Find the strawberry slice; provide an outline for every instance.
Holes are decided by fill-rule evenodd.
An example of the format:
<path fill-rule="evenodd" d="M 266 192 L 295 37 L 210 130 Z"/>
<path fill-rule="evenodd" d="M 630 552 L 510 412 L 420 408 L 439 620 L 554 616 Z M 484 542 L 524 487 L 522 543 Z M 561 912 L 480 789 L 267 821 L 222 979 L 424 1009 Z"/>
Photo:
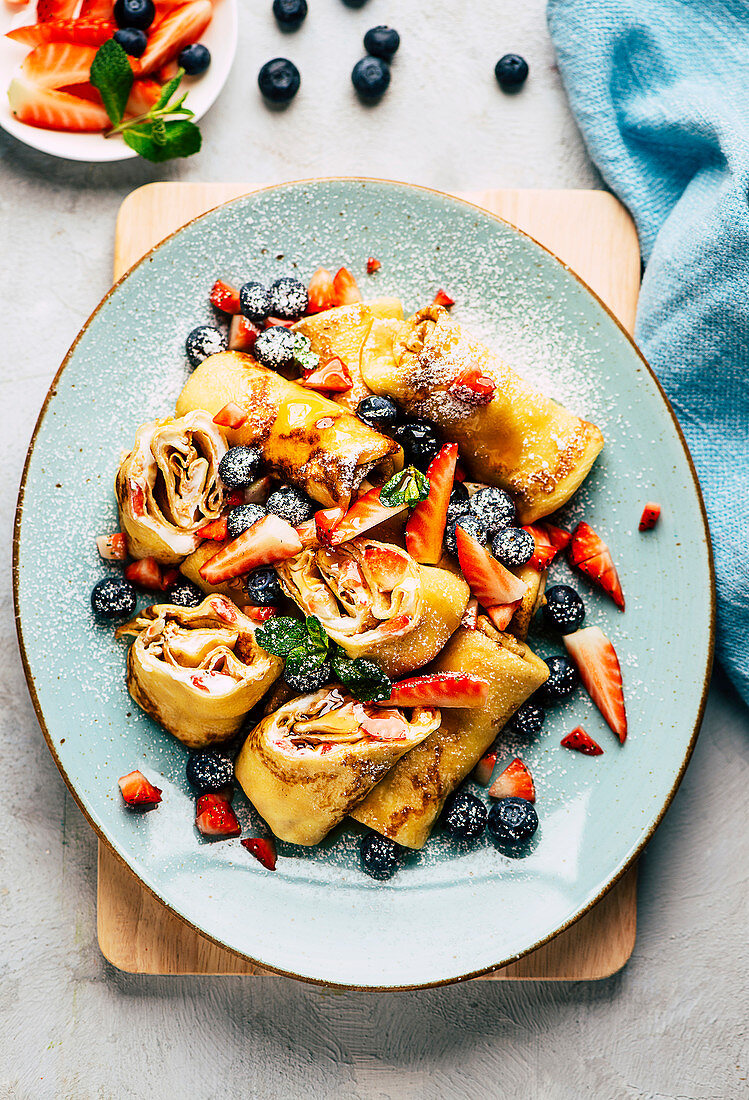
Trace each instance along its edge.
<path fill-rule="evenodd" d="M 461 626 L 466 629 L 476 629 L 477 625 L 478 611 L 478 601 L 472 596 L 461 619 Z"/>
<path fill-rule="evenodd" d="M 568 549 L 568 554 L 570 562 L 613 599 L 622 612 L 626 606 L 620 581 L 609 547 L 588 523 L 580 522 L 574 531 Z"/>
<path fill-rule="evenodd" d="M 534 783 L 530 771 L 520 758 L 514 758 L 494 782 L 488 792 L 489 796 L 496 799 L 501 799 L 511 797 L 521 798 L 534 803 L 536 799 Z"/>
<path fill-rule="evenodd" d="M 124 570 L 124 575 L 127 580 L 141 588 L 149 590 L 161 590 L 163 587 L 161 570 L 158 562 L 152 557 L 145 557 L 130 563 Z"/>
<path fill-rule="evenodd" d="M 78 18 L 101 20 L 111 17 L 113 6 L 110 0 L 82 0 Z"/>
<path fill-rule="evenodd" d="M 599 755 L 603 754 L 603 750 L 582 727 L 577 726 L 568 734 L 562 739 L 560 743 L 563 747 L 577 751 L 587 755 Z"/>
<path fill-rule="evenodd" d="M 213 418 L 213 422 L 219 426 L 235 429 L 240 427 L 245 424 L 249 415 L 234 402 L 228 402 Z"/>
<path fill-rule="evenodd" d="M 660 504 L 653 502 L 647 502 L 644 508 L 639 522 L 638 531 L 643 532 L 653 529 L 656 525 L 659 519 L 661 512 L 661 508 Z"/>
<path fill-rule="evenodd" d="M 353 381 L 346 365 L 341 359 L 336 357 L 312 371 L 306 372 L 301 382 L 302 386 L 321 392 L 342 393 L 352 389 Z"/>
<path fill-rule="evenodd" d="M 125 110 L 126 115 L 135 116 L 145 113 L 156 103 L 161 93 L 161 86 L 154 80 L 146 78 L 134 80 Z"/>
<path fill-rule="evenodd" d="M 565 647 L 577 666 L 582 684 L 610 727 L 618 736 L 621 743 L 625 741 L 627 734 L 627 722 L 620 665 L 614 646 L 604 633 L 597 626 L 591 626 L 563 636 Z"/>
<path fill-rule="evenodd" d="M 277 856 L 275 842 L 273 838 L 243 838 L 241 843 L 263 866 L 272 871 L 276 870 Z"/>
<path fill-rule="evenodd" d="M 217 793 L 208 793 L 199 797 L 197 801 L 195 824 L 202 835 L 210 837 L 229 838 L 240 836 L 241 828 L 234 812 L 227 798 Z"/>
<path fill-rule="evenodd" d="M 314 517 L 296 526 L 295 529 L 304 549 L 320 546 L 320 539 L 317 530 L 315 517 Z"/>
<path fill-rule="evenodd" d="M 335 275 L 333 281 L 335 304 L 339 306 L 341 305 L 352 304 L 363 300 L 360 292 L 355 278 L 347 268 L 341 267 Z"/>
<path fill-rule="evenodd" d="M 502 631 L 506 631 L 521 601 L 517 601 L 504 605 L 500 605 L 486 609 L 489 617 L 497 630 Z"/>
<path fill-rule="evenodd" d="M 558 550 L 565 550 L 571 541 L 571 532 L 545 521 L 541 524 L 534 525 L 534 530 L 540 526 L 547 538 L 548 542 Z"/>
<path fill-rule="evenodd" d="M 268 316 L 264 323 L 264 328 L 283 327 L 288 329 L 292 329 L 296 323 L 294 320 L 281 318 L 273 316 Z"/>
<path fill-rule="evenodd" d="M 36 18 L 38 22 L 45 22 L 72 19 L 79 0 L 37 0 Z"/>
<path fill-rule="evenodd" d="M 148 44 L 140 62 L 140 73 L 145 74 L 153 73 L 167 62 L 175 58 L 183 47 L 197 42 L 211 21 L 212 13 L 211 0 L 193 0 L 169 11 L 168 11 L 151 32 L 148 39 Z"/>
<path fill-rule="evenodd" d="M 95 47 L 64 43 L 49 42 L 35 47 L 26 57 L 21 67 L 21 75 L 41 88 L 59 88 L 66 85 L 73 85 L 88 81 L 91 65 L 97 51 Z"/>
<path fill-rule="evenodd" d="M 227 517 L 223 516 L 208 522 L 197 529 L 196 534 L 207 540 L 222 541 L 227 538 Z"/>
<path fill-rule="evenodd" d="M 259 624 L 264 622 L 277 614 L 276 608 L 271 606 L 263 606 L 245 605 L 242 609 L 243 613 L 254 622 Z"/>
<path fill-rule="evenodd" d="M 8 96 L 11 112 L 16 119 L 29 125 L 46 129 L 73 132 L 101 132 L 111 125 L 103 106 L 64 92 L 39 87 L 20 76 L 12 80 L 8 90 Z"/>
<path fill-rule="evenodd" d="M 217 280 L 212 287 L 210 294 L 210 301 L 213 306 L 220 311 L 228 314 L 235 315 L 240 313 L 239 290 L 222 280 Z"/>
<path fill-rule="evenodd" d="M 326 509 L 321 509 L 313 516 L 317 540 L 325 545 L 329 545 L 331 539 L 332 531 L 345 514 L 343 509 L 339 507 L 333 507 Z"/>
<path fill-rule="evenodd" d="M 228 346 L 230 350 L 251 351 L 261 329 L 240 313 L 232 317 L 229 332 Z"/>
<path fill-rule="evenodd" d="M 270 514 L 265 516 L 223 547 L 211 558 L 200 567 L 201 576 L 210 584 L 214 585 L 234 577 L 240 576 L 259 566 L 272 564 L 278 561 L 292 558 L 302 550 L 302 543 L 296 531 L 289 523 L 277 516 Z"/>
<path fill-rule="evenodd" d="M 463 673 L 439 673 L 413 677 L 393 684 L 390 697 L 382 702 L 381 706 L 431 706 L 443 708 L 472 708 L 484 706 L 488 697 L 489 686 L 487 681 L 476 675 Z"/>
<path fill-rule="evenodd" d="M 126 538 L 124 534 L 119 532 L 109 535 L 102 535 L 97 537 L 96 542 L 99 554 L 103 560 L 112 561 L 120 561 L 124 560 L 128 557 Z"/>
<path fill-rule="evenodd" d="M 470 404 L 483 406 L 489 403 L 493 397 L 496 390 L 496 385 L 493 379 L 487 375 L 482 374 L 480 370 L 474 367 L 464 370 L 454 379 L 449 388 L 459 399 Z"/>
<path fill-rule="evenodd" d="M 503 566 L 475 539 L 459 526 L 456 529 L 456 539 L 460 566 L 473 594 L 482 606 L 487 609 L 513 603 L 523 598 L 527 585 Z"/>
<path fill-rule="evenodd" d="M 368 274 L 372 274 L 378 271 L 382 267 L 381 263 L 378 258 L 372 257 L 367 258 L 366 270 Z"/>
<path fill-rule="evenodd" d="M 455 304 L 455 301 L 448 295 L 444 289 L 440 288 L 437 291 L 431 304 L 448 308 L 449 308 Z"/>
<path fill-rule="evenodd" d="M 327 310 L 334 307 L 337 303 L 333 276 L 329 271 L 323 268 L 319 268 L 313 274 L 308 287 L 308 296 L 309 300 L 307 312 L 311 314 Z"/>
<path fill-rule="evenodd" d="M 328 534 L 328 542 L 334 546 L 349 541 L 390 518 L 408 509 L 408 504 L 404 503 L 390 507 L 380 502 L 380 488 L 376 487 L 367 492 L 354 503 Z M 325 540 L 321 534 L 321 542 Z"/>
<path fill-rule="evenodd" d="M 558 547 L 554 545 L 545 528 L 539 525 L 526 525 L 522 528 L 533 537 L 535 545 L 534 553 L 527 565 L 541 573 L 551 564 L 558 552 Z"/>
<path fill-rule="evenodd" d="M 497 757 L 496 751 L 492 750 L 484 755 L 475 767 L 472 774 L 474 780 L 483 786 L 490 786 L 492 774 L 496 763 Z"/>
<path fill-rule="evenodd" d="M 6 36 L 19 43 L 33 47 L 49 42 L 66 43 L 97 47 L 112 37 L 118 26 L 109 19 L 87 19 L 79 18 L 47 21 L 17 28 L 7 32 Z M 111 15 L 111 4 L 108 15 Z"/>
<path fill-rule="evenodd" d="M 458 454 L 458 446 L 454 442 L 444 445 L 429 465 L 427 472 L 430 484 L 429 494 L 425 500 L 419 502 L 413 510 L 405 528 L 406 547 L 410 555 L 419 563 L 437 565 L 442 555 L 442 543 Z"/>
<path fill-rule="evenodd" d="M 129 806 L 139 806 L 145 808 L 152 808 L 162 801 L 162 791 L 149 782 L 143 773 L 138 769 L 118 779 L 118 785 L 124 800 Z"/>

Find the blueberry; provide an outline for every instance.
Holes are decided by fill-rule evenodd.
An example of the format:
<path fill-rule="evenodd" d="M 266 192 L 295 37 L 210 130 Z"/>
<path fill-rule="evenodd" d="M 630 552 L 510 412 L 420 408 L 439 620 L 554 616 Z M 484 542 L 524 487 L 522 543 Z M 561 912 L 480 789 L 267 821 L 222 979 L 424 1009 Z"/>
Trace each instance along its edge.
<path fill-rule="evenodd" d="M 287 59 L 276 58 L 264 64 L 258 75 L 258 85 L 264 97 L 274 103 L 285 103 L 290 101 L 298 92 L 300 85 L 300 74 L 295 65 Z"/>
<path fill-rule="evenodd" d="M 196 607 L 204 600 L 205 594 L 194 584 L 187 580 L 181 580 L 167 591 L 167 600 L 171 604 L 183 607 Z"/>
<path fill-rule="evenodd" d="M 368 54 L 390 62 L 397 51 L 400 43 L 399 35 L 397 31 L 387 26 L 381 25 L 372 28 L 367 31 L 364 37 L 364 47 Z"/>
<path fill-rule="evenodd" d="M 565 700 L 571 696 L 579 685 L 579 675 L 576 667 L 572 660 L 565 655 L 554 655 L 544 659 L 550 671 L 550 676 L 538 690 L 536 694 L 543 706 L 552 706 Z"/>
<path fill-rule="evenodd" d="M 250 503 L 233 508 L 229 513 L 227 519 L 227 536 L 231 539 L 236 538 L 265 516 L 265 509 L 259 505 Z"/>
<path fill-rule="evenodd" d="M 155 16 L 155 8 L 153 0 L 116 0 L 114 7 L 114 18 L 119 28 L 131 27 L 146 31 L 151 24 Z"/>
<path fill-rule="evenodd" d="M 492 551 L 494 555 L 501 564 L 509 568 L 521 567 L 529 562 L 535 551 L 535 543 L 532 535 L 523 529 L 515 527 L 503 527 L 497 532 L 492 541 Z"/>
<path fill-rule="evenodd" d="M 390 878 L 397 869 L 400 858 L 400 846 L 391 839 L 373 831 L 363 837 L 360 844 L 360 858 L 362 867 L 366 874 L 377 880 L 384 881 Z"/>
<path fill-rule="evenodd" d="M 493 536 L 497 531 L 504 527 L 515 526 L 517 519 L 516 507 L 509 493 L 500 488 L 490 487 L 481 489 L 473 495 L 470 501 L 470 509 L 481 521 L 489 536 Z"/>
<path fill-rule="evenodd" d="M 303 491 L 289 485 L 283 485 L 270 494 L 266 502 L 266 508 L 268 512 L 278 516 L 294 526 L 301 524 L 313 516 L 318 506 Z"/>
<path fill-rule="evenodd" d="M 286 276 L 274 281 L 270 288 L 270 313 L 275 317 L 288 320 L 296 320 L 303 316 L 308 307 L 309 300 L 306 286 L 300 280 Z"/>
<path fill-rule="evenodd" d="M 369 426 L 379 431 L 390 432 L 395 426 L 399 416 L 398 406 L 389 398 L 376 395 L 371 395 L 362 399 L 356 409 L 356 415 Z"/>
<path fill-rule="evenodd" d="M 467 505 L 467 500 L 457 499 L 453 501 L 452 497 L 448 505 L 445 532 L 452 532 L 457 521 L 461 518 L 467 516 L 471 516 L 472 522 L 475 518 L 469 511 Z"/>
<path fill-rule="evenodd" d="M 206 46 L 200 43 L 196 43 L 185 46 L 178 54 L 178 63 L 180 67 L 184 69 L 186 74 L 192 76 L 200 75 L 206 71 L 210 65 L 211 61 L 211 56 L 210 52 Z"/>
<path fill-rule="evenodd" d="M 414 420 L 404 423 L 395 429 L 394 437 L 404 450 L 405 460 L 405 465 L 414 465 L 424 471 L 441 448 L 441 441 L 436 429 L 430 424 L 422 421 Z"/>
<path fill-rule="evenodd" d="M 574 589 L 567 585 L 554 585 L 545 591 L 545 601 L 542 608 L 542 614 L 545 625 L 563 634 L 571 633 L 580 628 L 585 616 L 585 607 L 582 599 Z"/>
<path fill-rule="evenodd" d="M 137 57 L 141 57 L 145 51 L 147 44 L 147 36 L 143 30 L 133 27 L 123 27 L 115 32 L 113 37 L 129 56 Z"/>
<path fill-rule="evenodd" d="M 518 54 L 507 54 L 500 58 L 495 67 L 495 75 L 500 87 L 504 90 L 519 88 L 525 81 L 529 72 L 528 63 Z"/>
<path fill-rule="evenodd" d="M 275 18 L 283 30 L 295 30 L 300 26 L 306 17 L 308 10 L 307 0 L 273 0 L 272 10 Z"/>
<path fill-rule="evenodd" d="M 451 490 L 450 499 L 450 505 L 462 504 L 467 511 L 467 504 L 470 499 L 470 495 L 463 482 L 455 481 Z"/>
<path fill-rule="evenodd" d="M 250 573 L 245 580 L 245 591 L 252 603 L 258 606 L 271 606 L 277 603 L 282 598 L 283 593 L 274 568 L 259 568 Z"/>
<path fill-rule="evenodd" d="M 234 770 L 232 762 L 227 756 L 215 751 L 206 750 L 191 753 L 188 759 L 186 767 L 186 776 L 190 784 L 200 793 L 219 791 L 233 784 L 234 776 Z"/>
<path fill-rule="evenodd" d="M 330 661 L 326 660 L 321 661 L 313 655 L 308 654 L 303 650 L 292 651 L 285 661 L 284 679 L 289 686 L 302 693 L 309 693 L 317 691 L 332 679 L 332 673 Z"/>
<path fill-rule="evenodd" d="M 293 367 L 295 346 L 294 334 L 283 326 L 275 326 L 266 329 L 257 336 L 253 349 L 253 354 L 257 361 L 269 368 L 275 370 L 287 369 Z"/>
<path fill-rule="evenodd" d="M 239 489 L 244 488 L 251 484 L 254 479 L 260 463 L 261 457 L 260 451 L 256 448 L 248 446 L 236 446 L 229 449 L 220 460 L 219 467 L 219 475 L 224 485 L 231 489 Z"/>
<path fill-rule="evenodd" d="M 467 512 L 458 517 L 455 523 L 450 528 L 446 527 L 444 538 L 444 544 L 449 553 L 454 557 L 458 558 L 457 544 L 455 532 L 456 527 L 459 526 L 470 535 L 483 545 L 487 540 L 486 532 L 478 518 L 473 513 Z"/>
<path fill-rule="evenodd" d="M 538 816 L 532 803 L 525 799 L 511 797 L 498 800 L 492 807 L 488 816 L 488 830 L 499 843 L 506 845 L 514 845 L 530 839 L 535 833 L 539 825 Z"/>
<path fill-rule="evenodd" d="M 201 325 L 191 331 L 186 340 L 186 351 L 189 362 L 194 368 L 200 365 L 205 359 L 214 354 L 225 351 L 228 345 L 227 337 L 218 329 L 213 326 Z"/>
<path fill-rule="evenodd" d="M 388 88 L 390 81 L 390 70 L 388 64 L 379 57 L 367 56 L 356 63 L 352 71 L 351 79 L 358 94 L 365 99 L 372 100 L 380 98 Z"/>
<path fill-rule="evenodd" d="M 271 312 L 270 295 L 266 287 L 256 281 L 249 281 L 241 286 L 239 294 L 241 313 L 256 324 L 263 324 Z"/>
<path fill-rule="evenodd" d="M 487 810 L 485 805 L 477 796 L 467 791 L 458 791 L 447 800 L 444 816 L 443 823 L 446 832 L 455 839 L 474 839 L 482 835 L 486 827 L 487 821 Z"/>
<path fill-rule="evenodd" d="M 540 732 L 545 719 L 546 713 L 543 707 L 537 702 L 531 699 L 520 706 L 510 720 L 509 725 L 513 731 L 525 737 L 533 736 Z"/>
<path fill-rule="evenodd" d="M 94 612 L 98 617 L 111 620 L 127 618 L 133 613 L 136 603 L 136 592 L 134 587 L 129 581 L 119 577 L 108 577 L 99 581 L 94 587 L 91 594 L 91 605 Z"/>

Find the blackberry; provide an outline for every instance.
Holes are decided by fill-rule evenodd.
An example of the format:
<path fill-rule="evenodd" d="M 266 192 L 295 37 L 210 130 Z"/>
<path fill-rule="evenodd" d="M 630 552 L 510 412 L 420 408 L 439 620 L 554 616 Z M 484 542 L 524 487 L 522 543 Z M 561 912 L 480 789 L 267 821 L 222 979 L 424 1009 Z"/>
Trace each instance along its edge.
<path fill-rule="evenodd" d="M 384 881 L 390 878 L 397 869 L 400 858 L 400 846 L 391 839 L 373 831 L 363 837 L 360 844 L 360 858 L 362 867 L 366 874 L 379 881 Z"/>
<path fill-rule="evenodd" d="M 261 459 L 260 451 L 256 448 L 248 446 L 236 446 L 229 449 L 220 460 L 219 467 L 219 475 L 224 485 L 231 489 L 239 489 L 247 487 L 255 478 Z"/>
<path fill-rule="evenodd" d="M 489 487 L 481 489 L 473 495 L 470 501 L 470 509 L 481 521 L 488 535 L 492 536 L 502 528 L 516 525 L 517 519 L 516 507 L 509 493 L 500 488 Z"/>
<path fill-rule="evenodd" d="M 567 585 L 554 585 L 546 590 L 542 613 L 543 620 L 546 626 L 563 634 L 571 633 L 580 628 L 585 616 L 585 606 L 583 600 L 575 590 Z"/>
<path fill-rule="evenodd" d="M 245 582 L 245 592 L 255 606 L 271 606 L 277 603 L 284 596 L 274 568 L 259 568 L 247 575 Z"/>
<path fill-rule="evenodd" d="M 372 28 L 365 33 L 364 40 L 364 47 L 368 54 L 382 59 L 387 62 L 391 61 L 400 44 L 399 32 L 387 26 L 381 25 Z"/>
<path fill-rule="evenodd" d="M 240 302 L 240 309 L 243 315 L 256 324 L 263 324 L 270 313 L 270 294 L 267 288 L 257 281 L 249 281 L 241 286 L 239 294 Z"/>
<path fill-rule="evenodd" d="M 205 594 L 193 583 L 187 580 L 181 580 L 167 591 L 167 599 L 170 604 L 183 607 L 196 607 L 204 600 Z"/>
<path fill-rule="evenodd" d="M 200 793 L 219 791 L 233 784 L 234 776 L 234 770 L 232 762 L 228 757 L 219 752 L 206 750 L 191 753 L 188 759 L 186 767 L 186 776 L 190 784 Z"/>
<path fill-rule="evenodd" d="M 447 800 L 443 821 L 445 831 L 455 839 L 474 839 L 482 835 L 486 827 L 487 821 L 487 809 L 483 802 L 475 795 L 467 791 L 458 791 Z"/>
<path fill-rule="evenodd" d="M 255 504 L 245 504 L 232 509 L 227 516 L 227 536 L 231 539 L 236 538 L 265 516 L 266 512 L 262 506 Z"/>
<path fill-rule="evenodd" d="M 294 363 L 295 340 L 292 332 L 282 326 L 275 326 L 266 329 L 257 336 L 253 349 L 253 356 L 263 365 L 274 370 L 281 370 L 291 368 Z"/>
<path fill-rule="evenodd" d="M 555 655 L 543 658 L 550 671 L 550 676 L 538 690 L 536 694 L 543 705 L 548 706 L 553 706 L 569 698 L 579 686 L 579 675 L 576 667 L 572 660 L 565 655 Z"/>
<path fill-rule="evenodd" d="M 128 581 L 120 577 L 108 577 L 99 581 L 94 587 L 91 594 L 91 607 L 97 617 L 110 620 L 124 619 L 132 614 L 136 605 L 136 592 L 134 586 Z"/>
<path fill-rule="evenodd" d="M 531 699 L 520 706 L 509 721 L 510 728 L 521 736 L 528 737 L 538 734 L 543 726 L 546 714 L 544 708 L 537 702 Z"/>
<path fill-rule="evenodd" d="M 525 799 L 511 797 L 498 800 L 492 807 L 488 816 L 488 828 L 495 840 L 504 845 L 512 845 L 519 844 L 530 839 L 535 833 L 539 824 L 538 817 L 533 804 Z"/>
<path fill-rule="evenodd" d="M 274 514 L 287 521 L 294 527 L 312 518 L 318 506 L 301 490 L 289 485 L 282 485 L 268 496 L 265 506 L 268 512 Z"/>
<path fill-rule="evenodd" d="M 216 327 L 208 325 L 201 325 L 192 330 L 189 334 L 186 341 L 186 354 L 191 365 L 196 368 L 207 358 L 212 355 L 226 350 L 228 344 L 227 337 Z"/>
<path fill-rule="evenodd" d="M 306 286 L 300 280 L 290 277 L 281 277 L 273 282 L 270 288 L 270 312 L 272 316 L 288 320 L 296 320 L 303 316 L 308 307 L 309 300 Z"/>
<path fill-rule="evenodd" d="M 492 551 L 494 555 L 501 564 L 509 568 L 521 567 L 529 562 L 535 551 L 535 543 L 532 535 L 523 529 L 515 527 L 503 527 L 495 535 L 492 541 Z"/>
<path fill-rule="evenodd" d="M 455 529 L 459 526 L 470 535 L 483 545 L 487 540 L 486 532 L 478 518 L 472 512 L 464 512 L 451 527 L 445 527 L 444 544 L 448 552 L 454 557 L 458 557 Z"/>

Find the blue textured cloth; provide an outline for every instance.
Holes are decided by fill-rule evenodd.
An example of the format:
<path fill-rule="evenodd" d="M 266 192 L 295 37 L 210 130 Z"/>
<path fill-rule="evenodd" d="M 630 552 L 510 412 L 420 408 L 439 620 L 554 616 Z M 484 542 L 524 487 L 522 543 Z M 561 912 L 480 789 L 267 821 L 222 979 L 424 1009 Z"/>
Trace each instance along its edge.
<path fill-rule="evenodd" d="M 718 658 L 744 698 L 749 703 L 749 185 L 749 4 L 738 0 L 548 0 L 548 19 L 562 78 L 589 151 L 607 184 L 630 210 L 637 225 L 645 268 L 637 317 L 636 339 L 665 389 L 685 433 L 702 486 L 712 534 L 718 582 Z"/>

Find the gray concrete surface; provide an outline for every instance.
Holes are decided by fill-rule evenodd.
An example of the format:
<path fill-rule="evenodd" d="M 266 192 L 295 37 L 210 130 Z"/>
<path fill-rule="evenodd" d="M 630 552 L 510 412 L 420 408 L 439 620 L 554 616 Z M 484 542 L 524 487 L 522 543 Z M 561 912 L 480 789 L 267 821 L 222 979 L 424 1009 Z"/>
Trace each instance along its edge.
<path fill-rule="evenodd" d="M 747 713 L 724 684 L 716 683 L 692 765 L 670 811 L 642 861 L 638 941 L 632 961 L 620 975 L 597 984 L 472 985 L 423 992 L 373 995 L 333 993 L 281 979 L 171 979 L 128 976 L 109 968 L 98 952 L 95 933 L 95 839 L 65 790 L 36 725 L 17 655 L 7 568 L 3 571 L 0 673 L 0 1097 L 22 1100 L 120 1098 L 349 1098 L 361 1100 L 412 1100 L 454 1098 L 734 1100 L 747 1094 Z M 282 38 L 269 16 L 270 0 L 240 0 L 243 9 L 239 58 L 223 95 L 204 124 L 205 151 L 194 160 L 157 169 L 141 163 L 92 167 L 53 161 L 0 134 L 0 289 L 4 310 L 0 388 L 4 469 L 0 484 L 4 548 L 9 546 L 15 496 L 27 442 L 49 381 L 76 332 L 109 284 L 115 211 L 127 191 L 154 178 L 271 181 L 314 175 L 354 173 L 407 179 L 449 189 L 488 186 L 579 187 L 597 183 L 565 104 L 545 29 L 542 0 L 519 4 L 440 0 L 373 0 L 357 11 L 335 0 L 310 0 L 311 15 L 299 35 Z M 356 105 L 347 82 L 365 28 L 380 22 L 396 24 L 404 39 L 387 99 L 375 110 Z M 304 90 L 288 113 L 269 113 L 259 102 L 253 78 L 262 61 L 280 54 L 297 60 Z M 492 83 L 492 63 L 510 48 L 526 54 L 533 74 L 521 97 L 503 97 Z"/>

